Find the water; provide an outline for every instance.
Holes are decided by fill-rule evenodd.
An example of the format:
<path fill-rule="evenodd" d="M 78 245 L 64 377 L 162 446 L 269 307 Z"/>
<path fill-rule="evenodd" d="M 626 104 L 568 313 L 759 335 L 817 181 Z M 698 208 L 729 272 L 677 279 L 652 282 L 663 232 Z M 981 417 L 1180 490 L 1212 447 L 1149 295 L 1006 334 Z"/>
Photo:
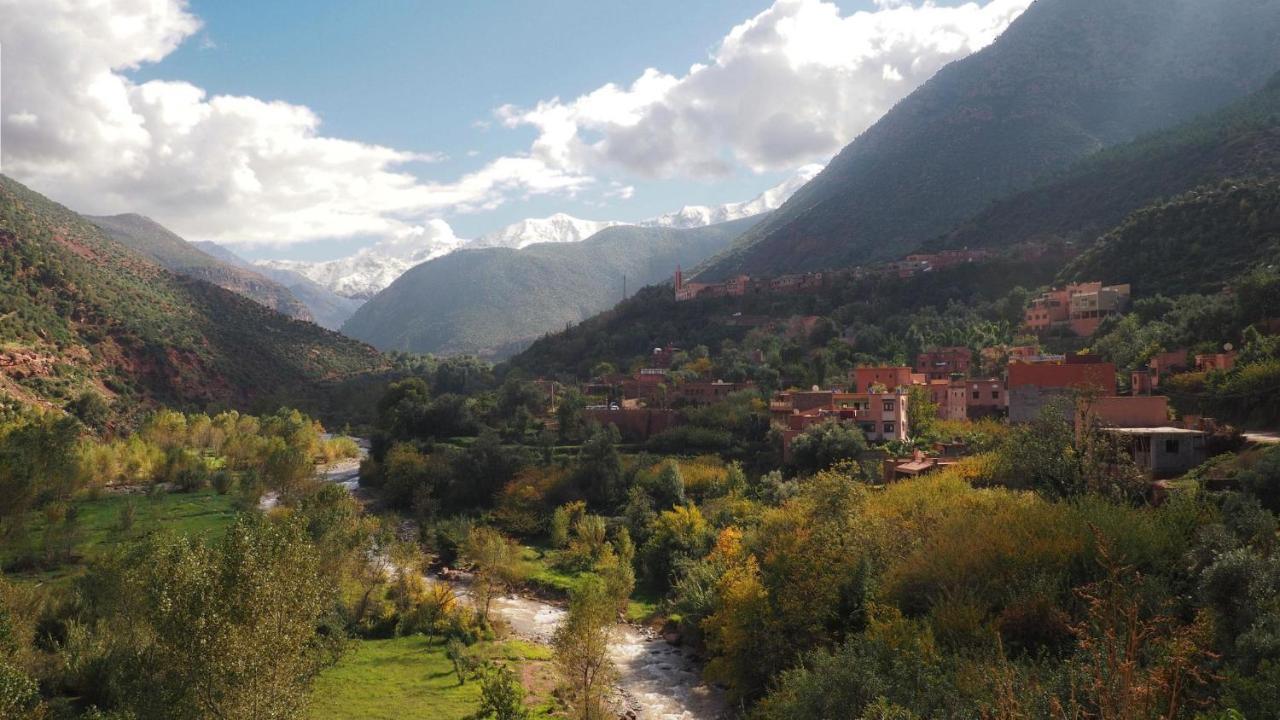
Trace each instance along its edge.
<path fill-rule="evenodd" d="M 692 654 L 683 648 L 673 646 L 648 631 L 621 623 L 612 630 L 611 657 L 618 671 L 618 691 L 613 699 L 615 707 L 620 713 L 631 711 L 638 720 L 711 720 L 723 715 L 725 707 L 722 692 L 700 680 L 701 665 Z M 562 608 L 539 600 L 517 596 L 494 599 L 490 612 L 503 621 L 520 638 L 548 645 L 565 614 Z"/>
<path fill-rule="evenodd" d="M 701 681 L 701 665 L 689 651 L 671 645 L 648 631 L 620 623 L 614 628 L 610 655 L 618 671 L 618 681 L 613 703 L 619 714 L 630 713 L 639 720 L 713 720 L 725 715 L 725 705 L 721 691 Z M 548 602 L 520 596 L 507 596 L 493 599 L 490 610 L 519 638 L 547 646 L 567 613 L 564 609 Z M 333 464 L 320 470 L 321 479 L 340 484 L 351 492 L 359 488 L 359 458 Z M 451 583 L 460 597 L 466 597 L 465 583 Z M 366 451 L 362 444 L 362 458 Z"/>

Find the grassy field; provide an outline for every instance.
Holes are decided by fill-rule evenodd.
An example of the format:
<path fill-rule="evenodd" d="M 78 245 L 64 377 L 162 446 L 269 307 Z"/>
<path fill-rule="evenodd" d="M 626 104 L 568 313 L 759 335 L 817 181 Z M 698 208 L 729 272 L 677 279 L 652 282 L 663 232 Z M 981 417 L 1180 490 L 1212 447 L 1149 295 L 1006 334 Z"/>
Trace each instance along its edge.
<path fill-rule="evenodd" d="M 9 575 L 16 579 L 54 580 L 74 574 L 88 560 L 122 543 L 142 537 L 161 527 L 185 534 L 209 536 L 219 532 L 228 525 L 235 514 L 231 497 L 207 491 L 195 493 L 168 493 L 157 495 L 131 494 L 114 494 L 80 500 L 74 503 L 75 520 L 71 532 L 72 562 L 52 569 L 34 570 L 18 568 Z M 43 553 L 48 522 L 43 514 L 32 513 L 22 534 L 0 546 L 0 567 L 10 567 L 25 557 L 41 557 Z M 130 505 L 133 509 L 132 525 L 125 529 L 126 509 Z"/>
<path fill-rule="evenodd" d="M 338 664 L 324 671 L 317 681 L 309 717 L 313 720 L 334 720 L 350 718 L 377 720 L 399 720 L 403 718 L 429 718 L 433 720 L 461 720 L 478 710 L 481 684 L 474 680 L 459 684 L 442 642 L 419 636 L 392 639 L 356 641 Z M 517 641 L 478 644 L 471 649 L 479 658 L 525 665 L 546 665 L 550 655 L 547 649 Z M 539 707 L 532 717 L 549 718 L 545 707 Z"/>

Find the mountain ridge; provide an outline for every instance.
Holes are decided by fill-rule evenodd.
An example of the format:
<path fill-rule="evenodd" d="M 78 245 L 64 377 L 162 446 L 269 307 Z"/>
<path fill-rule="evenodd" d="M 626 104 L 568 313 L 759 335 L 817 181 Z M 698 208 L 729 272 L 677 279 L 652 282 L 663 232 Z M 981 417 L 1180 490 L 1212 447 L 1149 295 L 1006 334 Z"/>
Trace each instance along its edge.
<path fill-rule="evenodd" d="M 580 243 L 546 243 L 520 248 L 466 248 L 415 267 L 359 309 L 343 327 L 343 332 L 383 349 L 450 354 L 476 354 L 492 357 L 503 357 L 544 334 L 582 320 L 608 308 L 622 297 L 624 276 L 631 289 L 666 279 L 678 265 L 688 266 L 722 248 L 759 219 L 747 218 L 706 227 L 685 229 L 627 226 L 609 227 Z"/>
<path fill-rule="evenodd" d="M 1280 14 L 1271 0 L 1224 0 L 1209 6 L 1187 0 L 1038 0 L 989 47 L 944 68 L 840 152 L 814 180 L 799 190 L 771 217 L 707 266 L 706 279 L 719 279 L 734 273 L 769 274 L 852 265 L 899 256 L 944 232 L 998 198 L 1012 194 L 1094 152 L 1215 109 L 1260 87 L 1280 66 Z"/>

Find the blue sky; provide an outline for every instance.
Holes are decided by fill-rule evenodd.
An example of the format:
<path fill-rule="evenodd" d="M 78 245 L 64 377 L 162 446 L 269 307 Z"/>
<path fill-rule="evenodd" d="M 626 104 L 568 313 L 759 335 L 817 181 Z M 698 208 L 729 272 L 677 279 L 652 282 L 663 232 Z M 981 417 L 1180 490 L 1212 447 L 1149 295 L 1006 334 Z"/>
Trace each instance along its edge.
<path fill-rule="evenodd" d="M 0 115 L 5 171 L 76 209 L 95 214 L 141 211 L 192 240 L 215 240 L 253 258 L 321 259 L 342 256 L 383 240 L 411 244 L 477 236 L 521 219 L 561 212 L 598 220 L 638 220 L 690 205 L 746 201 L 812 162 L 823 162 L 944 65 L 990 43 L 1032 0 L 779 0 L 603 2 L 586 0 L 431 2 L 407 0 L 160 0 L 111 2 L 10 0 L 19 10 L 0 17 L 0 43 L 5 49 L 4 115 Z"/>
<path fill-rule="evenodd" d="M 609 82 L 628 83 L 650 66 L 677 75 L 708 56 L 731 28 L 771 6 L 768 0 L 604 2 L 588 0 L 437 2 L 406 0 L 343 2 L 335 0 L 275 0 L 269 3 L 192 0 L 191 9 L 205 22 L 201 33 L 157 65 L 147 65 L 131 75 L 138 79 L 183 79 L 220 94 L 242 94 L 306 105 L 321 115 L 325 134 L 427 153 L 444 153 L 448 161 L 414 166 L 414 173 L 443 180 L 476 169 L 494 156 L 526 149 L 536 134 L 531 128 L 509 129 L 493 125 L 493 109 L 507 103 L 526 106 L 550 97 L 572 98 Z M 744 200 L 786 178 L 787 171 L 702 180 L 674 178 L 652 181 L 628 177 L 638 190 L 633 200 L 606 208 L 590 204 L 590 200 L 547 196 L 510 204 L 488 213 L 453 216 L 449 220 L 460 236 L 472 237 L 524 218 L 563 212 L 592 219 L 638 220 L 691 204 L 715 204 Z M 873 8 L 872 0 L 845 0 L 835 3 L 844 11 Z M 255 255 L 297 255 L 296 249 L 259 248 Z"/>

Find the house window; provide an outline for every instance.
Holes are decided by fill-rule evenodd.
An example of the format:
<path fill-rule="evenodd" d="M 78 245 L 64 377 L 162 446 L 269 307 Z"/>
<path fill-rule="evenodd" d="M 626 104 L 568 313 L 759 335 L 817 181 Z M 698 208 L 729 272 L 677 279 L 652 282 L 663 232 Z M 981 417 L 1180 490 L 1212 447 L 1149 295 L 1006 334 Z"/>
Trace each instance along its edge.
<path fill-rule="evenodd" d="M 1180 442 L 1178 439 L 1170 438 L 1165 440 L 1164 445 L 1164 450 L 1166 454 L 1173 455 L 1179 454 L 1180 450 Z"/>
<path fill-rule="evenodd" d="M 874 431 L 874 423 L 862 423 L 860 426 L 861 430 L 866 434 L 872 434 Z"/>
<path fill-rule="evenodd" d="M 891 400 L 887 400 L 883 402 L 883 410 L 886 412 L 890 412 L 894 411 L 895 407 L 895 402 Z"/>
<path fill-rule="evenodd" d="M 974 390 L 972 394 L 974 400 L 979 400 L 980 398 L 980 391 L 979 391 Z"/>
<path fill-rule="evenodd" d="M 992 399 L 997 401 L 1000 397 L 1000 392 L 997 390 L 993 390 L 992 393 Z"/>
<path fill-rule="evenodd" d="M 893 434 L 895 425 L 893 422 L 884 422 L 883 425 L 883 433 L 887 435 L 889 434 Z"/>

